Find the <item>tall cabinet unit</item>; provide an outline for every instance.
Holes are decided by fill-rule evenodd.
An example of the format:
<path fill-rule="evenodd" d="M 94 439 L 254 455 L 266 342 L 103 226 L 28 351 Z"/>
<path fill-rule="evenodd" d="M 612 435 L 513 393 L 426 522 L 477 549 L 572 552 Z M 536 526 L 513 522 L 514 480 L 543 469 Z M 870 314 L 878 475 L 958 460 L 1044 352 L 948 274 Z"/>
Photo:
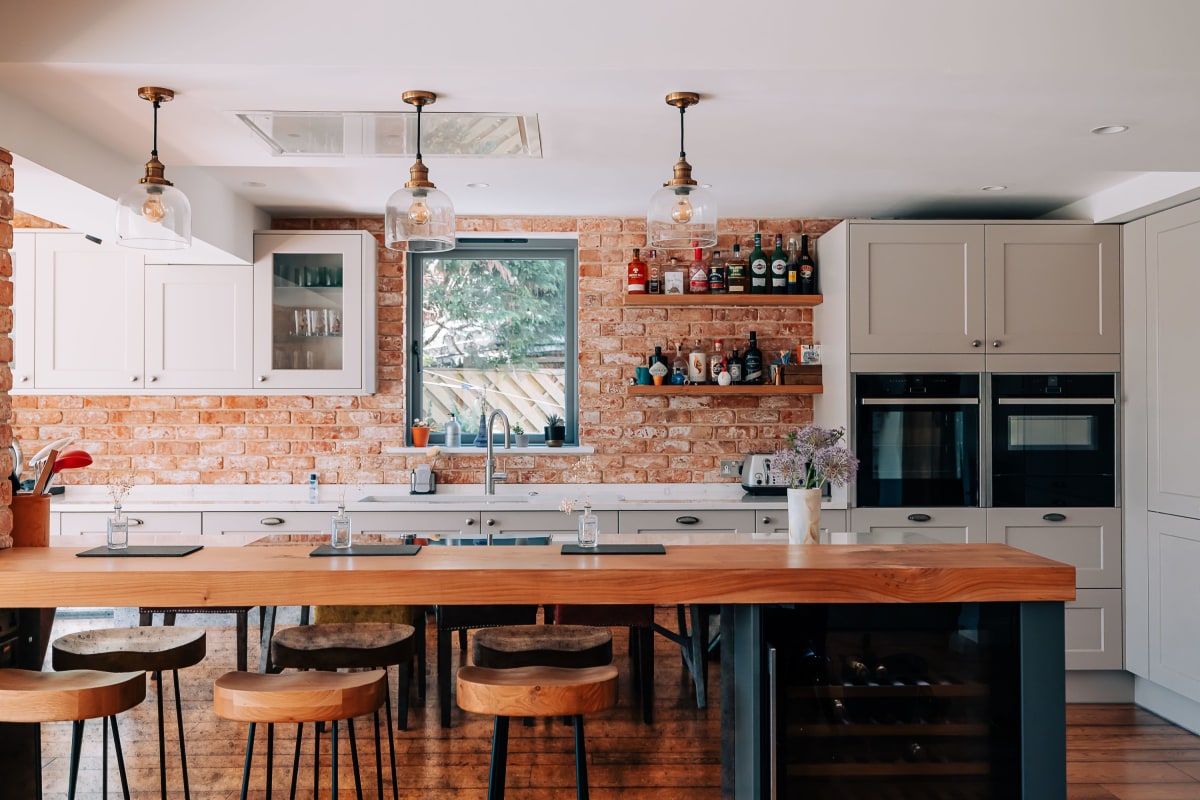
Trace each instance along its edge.
<path fill-rule="evenodd" d="M 317 388 L 369 393 L 374 391 L 376 240 L 368 232 L 332 232 L 260 233 L 255 235 L 255 328 L 254 379 L 263 388 Z"/>

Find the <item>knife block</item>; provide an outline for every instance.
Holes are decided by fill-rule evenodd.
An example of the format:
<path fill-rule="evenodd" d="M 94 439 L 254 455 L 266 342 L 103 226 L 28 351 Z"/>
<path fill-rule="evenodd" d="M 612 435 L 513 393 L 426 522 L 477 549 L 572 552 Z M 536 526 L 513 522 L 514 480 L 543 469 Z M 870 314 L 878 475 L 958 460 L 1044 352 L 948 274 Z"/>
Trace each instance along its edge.
<path fill-rule="evenodd" d="M 12 497 L 11 507 L 13 524 L 12 531 L 13 547 L 49 547 L 50 520 L 49 515 L 51 496 L 38 494 L 17 494 Z"/>

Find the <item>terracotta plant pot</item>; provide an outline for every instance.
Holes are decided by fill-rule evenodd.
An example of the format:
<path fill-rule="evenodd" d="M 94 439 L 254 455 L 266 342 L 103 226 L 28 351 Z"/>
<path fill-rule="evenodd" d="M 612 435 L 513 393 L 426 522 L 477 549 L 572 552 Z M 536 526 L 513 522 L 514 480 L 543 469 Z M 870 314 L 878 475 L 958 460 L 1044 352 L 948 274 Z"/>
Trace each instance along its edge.
<path fill-rule="evenodd" d="M 411 429 L 412 440 L 414 447 L 424 447 L 428 446 L 431 429 L 427 427 L 415 427 Z"/>

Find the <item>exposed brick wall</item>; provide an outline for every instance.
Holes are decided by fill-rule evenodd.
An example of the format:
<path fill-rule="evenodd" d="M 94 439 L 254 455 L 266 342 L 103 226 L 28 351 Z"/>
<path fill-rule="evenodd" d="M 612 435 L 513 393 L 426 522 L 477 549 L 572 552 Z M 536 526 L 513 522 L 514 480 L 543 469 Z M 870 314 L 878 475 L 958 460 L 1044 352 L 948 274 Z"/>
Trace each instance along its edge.
<path fill-rule="evenodd" d="M 13 240 L 13 227 L 14 207 L 12 195 L 14 187 L 14 176 L 11 153 L 4 149 L 0 149 L 0 449 L 0 475 L 10 475 L 13 466 L 8 451 L 12 435 L 12 405 L 9 393 L 12 383 L 11 372 L 8 365 L 12 358 L 12 344 L 11 335 L 13 323 L 12 304 L 13 297 L 11 248 Z M 6 479 L 0 488 L 0 549 L 7 548 L 12 545 L 11 487 Z"/>
<path fill-rule="evenodd" d="M 134 468 L 143 483 L 301 483 L 312 470 L 326 483 L 405 483 L 409 469 L 427 457 L 384 455 L 381 447 L 405 442 L 404 256 L 380 246 L 378 253 L 378 393 L 373 396 L 16 397 L 16 434 L 30 444 L 76 434 L 97 461 L 92 468 L 62 475 L 65 482 L 105 483 L 113 470 Z M 610 483 L 728 481 L 718 476 L 719 458 L 772 450 L 786 433 L 812 420 L 812 400 L 807 397 L 696 396 L 626 397 L 628 381 L 657 344 L 672 354 L 676 340 L 718 339 L 744 350 L 749 329 L 756 330 L 764 354 L 813 339 L 811 310 L 774 307 L 625 307 L 624 279 L 632 248 L 645 246 L 645 218 L 575 217 L 459 217 L 460 232 L 559 232 L 579 235 L 579 381 L 581 442 L 596 447 L 594 460 Z M 748 254 L 754 232 L 761 232 L 769 246 L 775 233 L 821 235 L 838 220 L 722 219 L 718 247 L 728 256 L 736 239 Z M 568 482 L 579 459 L 572 455 L 532 456 L 516 451 L 505 463 L 520 482 Z M 274 227 L 288 230 L 366 229 L 382 240 L 382 218 L 276 219 Z M 483 453 L 437 457 L 440 482 L 480 483 L 483 476 Z"/>

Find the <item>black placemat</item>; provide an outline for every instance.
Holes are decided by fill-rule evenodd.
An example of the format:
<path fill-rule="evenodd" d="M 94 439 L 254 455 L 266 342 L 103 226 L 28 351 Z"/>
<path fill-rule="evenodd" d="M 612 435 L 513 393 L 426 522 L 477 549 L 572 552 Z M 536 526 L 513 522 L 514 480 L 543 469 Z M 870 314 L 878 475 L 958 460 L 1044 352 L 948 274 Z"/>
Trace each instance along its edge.
<path fill-rule="evenodd" d="M 577 544 L 562 544 L 561 554 L 568 555 L 603 555 L 662 554 L 667 553 L 663 544 L 602 544 L 595 547 L 583 547 Z"/>
<path fill-rule="evenodd" d="M 347 548 L 334 548 L 329 544 L 319 546 L 311 551 L 309 555 L 314 557 L 331 556 L 414 556 L 421 550 L 422 545 L 407 544 L 353 545 Z"/>
<path fill-rule="evenodd" d="M 182 557 L 203 549 L 203 545 L 132 545 L 122 549 L 112 549 L 102 546 L 76 553 L 77 557 Z"/>

